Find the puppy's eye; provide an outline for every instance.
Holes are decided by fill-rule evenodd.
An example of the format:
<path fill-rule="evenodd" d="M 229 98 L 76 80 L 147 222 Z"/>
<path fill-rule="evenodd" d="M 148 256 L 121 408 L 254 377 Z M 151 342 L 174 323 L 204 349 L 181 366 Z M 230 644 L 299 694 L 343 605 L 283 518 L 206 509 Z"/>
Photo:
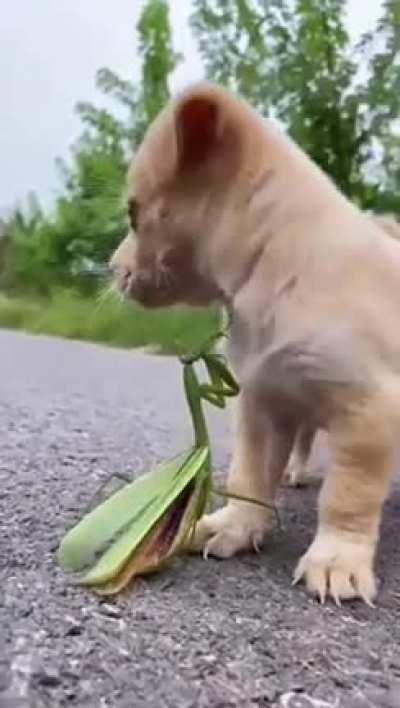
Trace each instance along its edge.
<path fill-rule="evenodd" d="M 162 220 L 168 218 L 170 212 L 169 208 L 165 205 L 163 206 L 162 206 L 160 210 L 159 215 Z"/>
<path fill-rule="evenodd" d="M 128 212 L 130 225 L 133 231 L 135 231 L 137 227 L 138 215 L 138 205 L 136 200 L 132 198 L 132 199 L 129 200 L 128 205 Z"/>

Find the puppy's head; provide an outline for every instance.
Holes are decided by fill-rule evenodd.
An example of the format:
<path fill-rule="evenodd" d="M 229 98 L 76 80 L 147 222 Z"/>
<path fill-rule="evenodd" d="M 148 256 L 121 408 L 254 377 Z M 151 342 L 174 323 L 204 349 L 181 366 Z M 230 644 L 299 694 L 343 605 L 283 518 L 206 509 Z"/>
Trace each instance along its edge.
<path fill-rule="evenodd" d="M 207 244 L 211 244 L 229 211 L 229 197 L 241 164 L 243 148 L 240 112 L 244 110 L 242 104 L 217 86 L 202 84 L 190 90 L 174 101 L 160 114 L 147 133 L 130 169 L 128 177 L 128 210 L 131 228 L 128 234 L 112 258 L 111 265 L 115 272 L 119 286 L 123 293 L 150 307 L 166 306 L 180 302 L 203 305 L 221 297 L 220 289 L 205 254 Z"/>

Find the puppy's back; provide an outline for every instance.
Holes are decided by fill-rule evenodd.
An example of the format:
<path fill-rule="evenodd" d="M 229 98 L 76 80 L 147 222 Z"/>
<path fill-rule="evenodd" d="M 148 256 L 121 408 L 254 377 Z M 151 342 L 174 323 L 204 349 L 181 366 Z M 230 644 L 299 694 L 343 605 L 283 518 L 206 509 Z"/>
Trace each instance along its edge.
<path fill-rule="evenodd" d="M 374 222 L 389 235 L 393 238 L 400 241 L 400 224 L 392 215 L 388 215 L 374 215 L 373 218 Z"/>

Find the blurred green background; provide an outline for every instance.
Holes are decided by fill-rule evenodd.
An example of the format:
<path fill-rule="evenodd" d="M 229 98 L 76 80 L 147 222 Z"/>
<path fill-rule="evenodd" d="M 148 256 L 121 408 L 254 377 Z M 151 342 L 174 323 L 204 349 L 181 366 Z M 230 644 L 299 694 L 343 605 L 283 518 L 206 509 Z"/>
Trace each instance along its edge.
<path fill-rule="evenodd" d="M 103 274 L 110 255 L 126 230 L 124 195 L 126 166 L 148 125 L 168 99 L 171 75 L 184 58 L 173 49 L 168 2 L 164 0 L 146 0 L 136 27 L 141 71 L 139 80 L 131 83 L 108 68 L 99 68 L 95 84 L 115 110 L 80 101 L 76 107 L 83 131 L 73 147 L 68 161 L 59 161 L 60 187 L 58 196 L 51 208 L 43 209 L 33 191 L 23 207 L 15 208 L 0 224 L 0 325 L 124 346 L 150 346 L 171 354 L 188 350 L 202 340 L 216 324 L 217 312 L 176 309 L 150 313 L 112 297 Z M 193 40 L 207 76 L 245 95 L 265 116 L 275 117 L 348 196 L 365 209 L 400 215 L 400 1 L 384 0 L 378 22 L 354 44 L 346 31 L 346 2 L 342 0 L 250 0 L 193 0 L 190 24 Z"/>

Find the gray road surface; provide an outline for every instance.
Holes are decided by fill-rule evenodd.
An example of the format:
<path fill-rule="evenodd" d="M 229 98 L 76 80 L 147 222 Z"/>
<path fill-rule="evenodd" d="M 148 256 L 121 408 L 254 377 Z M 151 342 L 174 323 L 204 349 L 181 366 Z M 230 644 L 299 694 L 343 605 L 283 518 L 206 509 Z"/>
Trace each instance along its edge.
<path fill-rule="evenodd" d="M 282 492 L 284 531 L 273 535 L 260 556 L 247 555 L 223 562 L 193 558 L 175 565 L 152 579 L 141 581 L 127 594 L 108 602 L 72 585 L 55 564 L 54 552 L 61 537 L 111 471 L 140 472 L 156 460 L 183 449 L 191 436 L 181 390 L 179 365 L 174 361 L 78 343 L 0 331 L 0 415 L 1 427 L 0 472 L 0 708 L 37 708 L 67 706 L 95 708 L 223 708 L 233 706 L 273 706 L 277 708 L 400 708 L 400 493 L 396 485 L 386 509 L 379 557 L 380 593 L 375 611 L 357 602 L 337 608 L 329 604 L 322 608 L 299 587 L 291 588 L 292 567 L 311 539 L 315 521 L 316 488 Z M 218 464 L 226 468 L 229 441 L 225 418 L 212 416 Z"/>

